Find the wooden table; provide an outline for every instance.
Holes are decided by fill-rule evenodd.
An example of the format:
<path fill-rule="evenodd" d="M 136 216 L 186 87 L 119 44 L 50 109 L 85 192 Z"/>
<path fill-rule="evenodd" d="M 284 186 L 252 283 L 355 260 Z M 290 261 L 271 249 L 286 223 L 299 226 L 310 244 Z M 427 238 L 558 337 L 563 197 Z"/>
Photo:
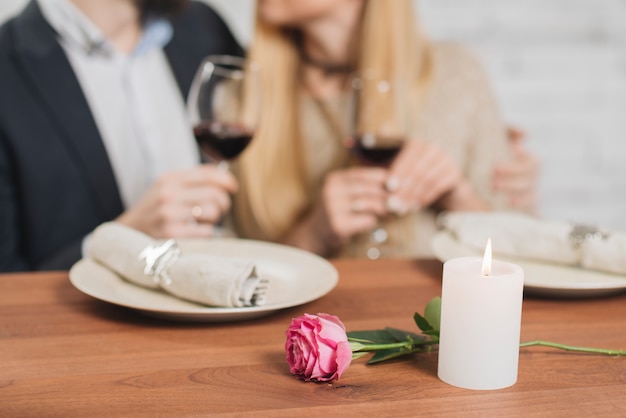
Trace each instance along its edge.
<path fill-rule="evenodd" d="M 304 383 L 291 376 L 284 357 L 284 332 L 291 318 L 304 313 L 328 312 L 339 316 L 350 331 L 392 326 L 409 330 L 416 329 L 411 317 L 433 297 L 440 295 L 441 263 L 430 260 L 334 261 L 340 275 L 340 283 L 330 294 L 314 302 L 246 322 L 214 324 L 180 323 L 143 316 L 136 312 L 95 300 L 72 287 L 65 272 L 33 273 L 0 275 L 0 417 L 80 416 L 175 417 L 225 414 L 240 416 L 478 416 L 626 416 L 626 358 L 572 353 L 539 347 L 521 349 L 518 383 L 510 388 L 493 391 L 472 391 L 451 387 L 436 377 L 437 353 L 425 353 L 368 367 L 363 359 L 356 360 L 340 380 L 332 384 Z M 542 339 L 577 345 L 589 345 L 610 348 L 626 348 L 626 294 L 587 300 L 549 300 L 526 298 L 523 309 L 522 340 Z"/>

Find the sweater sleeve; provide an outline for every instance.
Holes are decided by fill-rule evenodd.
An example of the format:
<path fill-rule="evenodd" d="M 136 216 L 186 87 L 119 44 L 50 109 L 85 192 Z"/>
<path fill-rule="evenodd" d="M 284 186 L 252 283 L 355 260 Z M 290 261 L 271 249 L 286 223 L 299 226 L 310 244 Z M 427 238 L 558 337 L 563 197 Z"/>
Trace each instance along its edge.
<path fill-rule="evenodd" d="M 495 96 L 490 83 L 488 75 L 476 57 L 466 49 L 456 44 L 445 44 L 440 47 L 439 62 L 442 74 L 439 82 L 444 95 L 448 97 L 443 104 L 441 114 L 446 114 L 447 124 L 459 125 L 463 131 L 459 136 L 460 140 L 448 144 L 451 154 L 455 155 L 463 173 L 478 194 L 492 209 L 498 210 L 507 208 L 507 201 L 504 194 L 494 191 L 493 184 L 494 170 L 496 165 L 509 159 L 511 155 L 511 146 L 506 135 L 506 128 Z M 454 127 L 445 127 L 444 131 L 454 130 Z"/>

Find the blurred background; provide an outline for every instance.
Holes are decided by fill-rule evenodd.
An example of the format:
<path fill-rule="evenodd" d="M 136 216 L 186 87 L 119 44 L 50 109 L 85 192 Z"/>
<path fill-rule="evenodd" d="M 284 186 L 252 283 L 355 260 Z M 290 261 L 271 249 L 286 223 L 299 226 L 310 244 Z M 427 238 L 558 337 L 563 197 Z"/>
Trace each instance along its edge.
<path fill-rule="evenodd" d="M 506 121 L 527 132 L 527 147 L 539 157 L 542 166 L 540 182 L 539 215 L 546 218 L 581 222 L 626 231 L 626 0 L 416 0 L 420 20 L 433 39 L 461 41 L 479 56 L 490 75 Z M 250 39 L 254 0 L 203 0 L 215 7 L 230 25 L 238 39 L 245 45 Z M 18 12 L 29 0 L 0 0 L 0 22 Z"/>

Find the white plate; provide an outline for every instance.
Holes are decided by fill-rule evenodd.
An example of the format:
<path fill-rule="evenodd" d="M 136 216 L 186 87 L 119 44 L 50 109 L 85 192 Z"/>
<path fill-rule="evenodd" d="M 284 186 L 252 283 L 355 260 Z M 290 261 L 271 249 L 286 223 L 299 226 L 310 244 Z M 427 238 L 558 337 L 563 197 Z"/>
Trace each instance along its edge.
<path fill-rule="evenodd" d="M 204 306 L 179 299 L 162 292 L 141 287 L 128 282 L 106 268 L 89 259 L 82 259 L 73 266 L 69 273 L 71 283 L 82 292 L 95 298 L 118 305 L 134 309 L 148 315 L 178 320 L 215 322 L 244 320 L 262 316 L 278 310 L 303 304 L 322 297 L 334 288 L 338 281 L 338 273 L 334 266 L 324 259 L 311 253 L 291 247 L 259 241 L 234 239 L 214 239 L 210 240 L 180 240 L 179 245 L 184 253 L 204 252 L 219 256 L 239 257 L 249 259 L 256 263 L 259 273 L 270 281 L 266 305 L 257 307 L 225 308 Z"/>
<path fill-rule="evenodd" d="M 500 256 L 494 254 L 494 257 L 520 265 L 524 271 L 524 286 L 527 293 L 544 296 L 559 297 L 588 297 L 601 296 L 626 291 L 626 277 L 618 275 L 554 264 L 545 263 L 518 258 Z M 432 242 L 432 248 L 435 254 L 442 262 L 452 258 L 468 256 L 483 256 L 482 252 L 459 242 L 448 231 L 443 231 L 436 234 Z"/>

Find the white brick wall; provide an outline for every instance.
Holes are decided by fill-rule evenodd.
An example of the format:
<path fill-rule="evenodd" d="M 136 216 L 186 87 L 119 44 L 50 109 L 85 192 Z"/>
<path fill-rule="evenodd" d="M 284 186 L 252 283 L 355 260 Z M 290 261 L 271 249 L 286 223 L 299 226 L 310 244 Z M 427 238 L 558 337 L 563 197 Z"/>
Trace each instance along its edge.
<path fill-rule="evenodd" d="M 547 218 L 572 220 L 626 230 L 626 0 L 417 0 L 421 18 L 433 38 L 458 40 L 469 46 L 480 56 L 492 78 L 494 87 L 507 121 L 526 130 L 529 136 L 527 145 L 543 161 L 540 189 L 540 214 Z M 230 23 L 238 37 L 245 43 L 249 40 L 253 0 L 205 0 L 216 6 Z M 0 19 L 24 5 L 26 0 L 0 0 Z"/>
<path fill-rule="evenodd" d="M 573 220 L 626 230 L 626 1 L 620 0 L 420 0 L 421 17 L 432 37 L 459 40 L 471 46 L 481 57 L 492 77 L 495 89 L 507 121 L 528 131 L 528 147 L 540 157 L 542 164 L 540 191 L 540 213 L 547 218 Z"/>

